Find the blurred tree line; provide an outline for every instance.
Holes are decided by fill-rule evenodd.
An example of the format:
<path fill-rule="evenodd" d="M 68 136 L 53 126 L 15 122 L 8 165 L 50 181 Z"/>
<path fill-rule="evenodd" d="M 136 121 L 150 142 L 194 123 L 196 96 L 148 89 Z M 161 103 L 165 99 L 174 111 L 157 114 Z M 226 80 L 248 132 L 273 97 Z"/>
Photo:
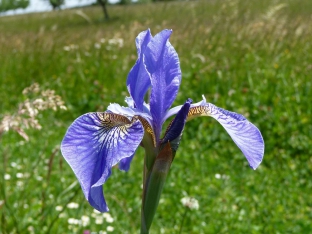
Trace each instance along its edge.
<path fill-rule="evenodd" d="M 0 0 L 0 12 L 4 12 L 9 10 L 13 10 L 21 8 L 24 9 L 28 7 L 30 2 L 30 0 Z M 107 9 L 108 0 L 96 0 L 96 4 L 100 5 L 102 8 L 104 15 L 105 19 L 109 19 L 109 17 Z M 65 0 L 48 0 L 54 11 L 55 10 L 60 9 L 60 8 L 65 2 Z M 119 0 L 118 4 L 127 5 L 125 4 L 130 4 L 134 1 L 130 0 Z M 148 2 L 153 1 L 151 2 L 164 1 L 173 1 L 171 0 L 138 0 L 135 2 Z M 91 4 L 92 1 L 90 0 L 90 4 Z M 44 1 L 46 0 L 41 0 Z"/>
<path fill-rule="evenodd" d="M 66 2 L 63 0 L 49 0 L 49 2 L 53 8 L 53 10 L 60 9 L 60 6 L 64 4 Z"/>
<path fill-rule="evenodd" d="M 19 8 L 24 9 L 28 7 L 30 2 L 30 0 L 0 0 L 0 12 L 6 12 L 4 11 L 19 9 Z M 53 10 L 59 9 L 61 5 L 65 4 L 64 3 L 64 0 L 48 0 L 50 4 L 53 8 Z"/>
<path fill-rule="evenodd" d="M 0 0 L 0 12 L 4 12 L 10 10 L 14 10 L 20 8 L 24 9 L 25 8 L 29 5 L 29 0 Z"/>

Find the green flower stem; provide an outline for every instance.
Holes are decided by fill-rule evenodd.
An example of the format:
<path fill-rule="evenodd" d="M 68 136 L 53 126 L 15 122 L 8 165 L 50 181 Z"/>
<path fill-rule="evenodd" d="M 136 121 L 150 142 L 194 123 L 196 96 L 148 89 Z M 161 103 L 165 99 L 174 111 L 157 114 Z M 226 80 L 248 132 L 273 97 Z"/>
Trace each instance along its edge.
<path fill-rule="evenodd" d="M 156 158 L 153 166 L 151 171 L 144 172 L 146 177 L 143 188 L 142 208 L 141 213 L 141 234 L 148 234 L 151 225 L 158 206 L 160 197 L 163 189 L 164 184 L 170 168 L 173 158 L 173 156 L 171 148 L 170 143 L 167 143 L 161 151 Z"/>
<path fill-rule="evenodd" d="M 180 226 L 179 234 L 183 233 L 182 232 L 184 221 L 187 215 L 189 208 L 187 207 L 186 206 L 184 212 Z"/>

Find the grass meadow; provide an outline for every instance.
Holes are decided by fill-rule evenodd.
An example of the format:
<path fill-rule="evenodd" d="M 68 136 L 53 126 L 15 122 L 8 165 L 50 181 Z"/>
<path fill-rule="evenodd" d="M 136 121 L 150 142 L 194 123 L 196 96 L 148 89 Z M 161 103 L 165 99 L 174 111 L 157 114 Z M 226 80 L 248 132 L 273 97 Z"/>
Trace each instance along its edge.
<path fill-rule="evenodd" d="M 128 173 L 115 169 L 103 189 L 111 212 L 104 215 L 95 212 L 85 199 L 75 176 L 60 154 L 59 146 L 68 126 L 79 116 L 87 112 L 104 111 L 111 102 L 125 105 L 124 98 L 128 95 L 125 83 L 127 75 L 136 60 L 135 36 L 149 27 L 154 34 L 166 28 L 174 29 L 170 40 L 180 57 L 182 73 L 182 84 L 174 105 L 182 104 L 188 97 L 198 103 L 204 94 L 207 101 L 225 109 L 241 113 L 260 129 L 265 141 L 265 153 L 263 162 L 256 171 L 251 170 L 243 155 L 222 127 L 212 118 L 198 118 L 187 123 L 180 147 L 171 168 L 151 230 L 151 234 L 166 233 L 312 233 L 312 73 L 312 0 L 245 1 L 241 0 L 199 1 L 151 3 L 108 7 L 111 20 L 104 21 L 100 6 L 32 14 L 0 17 L 0 121 L 5 115 L 17 113 L 18 105 L 27 99 L 21 92 L 34 83 L 38 83 L 42 89 L 51 89 L 64 100 L 67 110 L 42 110 L 37 116 L 42 129 L 29 128 L 25 130 L 29 138 L 28 142 L 15 131 L 4 132 L 0 137 L 0 233 L 83 233 L 85 229 L 95 233 L 138 233 L 140 228 L 140 213 L 142 186 L 143 150 L 139 148 Z M 189 210 L 181 204 L 182 197 L 195 197 L 199 204 L 199 210 Z"/>

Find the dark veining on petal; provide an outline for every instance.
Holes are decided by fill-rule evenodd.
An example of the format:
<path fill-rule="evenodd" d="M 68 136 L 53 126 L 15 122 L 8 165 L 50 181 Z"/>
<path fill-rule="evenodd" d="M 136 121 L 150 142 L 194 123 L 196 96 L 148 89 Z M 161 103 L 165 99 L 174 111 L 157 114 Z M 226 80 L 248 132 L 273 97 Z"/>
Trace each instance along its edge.
<path fill-rule="evenodd" d="M 105 113 L 97 113 L 97 116 L 100 122 L 100 125 L 101 129 L 97 134 L 97 139 L 100 143 L 101 141 L 101 146 L 99 150 L 98 151 L 103 153 L 101 154 L 106 155 L 112 150 L 119 144 L 118 141 L 119 138 L 129 134 L 128 130 L 137 119 L 138 118 L 132 118 L 131 122 L 127 117 L 120 115 L 117 114 L 104 112 Z M 96 183 L 96 180 L 92 182 Z M 105 160 L 107 159 L 103 159 L 101 160 Z"/>
<path fill-rule="evenodd" d="M 209 103 L 208 103 L 203 104 L 203 105 L 190 108 L 188 115 L 188 119 L 186 120 L 190 120 L 194 118 L 194 117 L 203 116 L 209 116 L 214 114 L 215 113 L 220 112 L 226 116 L 230 115 L 233 118 L 238 121 L 245 121 L 246 119 L 245 117 L 241 115 L 234 112 L 228 111 L 224 109 L 217 107 Z"/>
<path fill-rule="evenodd" d="M 104 112 L 102 113 L 97 113 L 97 116 L 103 125 L 104 126 L 109 128 L 113 128 L 113 127 L 121 125 L 130 124 L 131 122 L 128 118 L 122 115 L 111 113 Z"/>
<path fill-rule="evenodd" d="M 245 117 L 241 115 L 234 112 L 228 111 L 219 107 L 218 110 L 219 112 L 223 113 L 223 114 L 228 116 L 229 115 L 236 120 L 241 121 L 245 121 L 246 119 Z"/>
<path fill-rule="evenodd" d="M 134 116 L 139 119 L 143 126 L 146 134 L 147 133 L 148 133 L 152 139 L 154 147 L 156 147 L 156 139 L 153 129 L 147 120 L 140 116 Z"/>
<path fill-rule="evenodd" d="M 187 119 L 194 117 L 203 115 L 211 113 L 211 111 L 209 107 L 210 106 L 204 105 L 206 106 L 198 106 L 190 108 L 189 112 L 187 117 L 189 118 Z"/>

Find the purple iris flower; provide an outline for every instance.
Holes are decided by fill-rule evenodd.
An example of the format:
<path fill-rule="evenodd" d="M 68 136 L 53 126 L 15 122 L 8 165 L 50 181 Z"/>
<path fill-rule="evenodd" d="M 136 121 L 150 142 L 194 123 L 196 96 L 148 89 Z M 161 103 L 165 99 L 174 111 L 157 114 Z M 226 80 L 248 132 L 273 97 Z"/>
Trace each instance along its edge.
<path fill-rule="evenodd" d="M 140 33 L 136 39 L 138 58 L 135 64 L 129 73 L 127 80 L 127 88 L 131 96 L 126 98 L 127 108 L 116 104 L 110 104 L 105 112 L 87 113 L 77 118 L 68 129 L 62 142 L 61 149 L 63 156 L 71 167 L 79 181 L 86 198 L 93 207 L 102 212 L 109 211 L 104 196 L 102 186 L 111 174 L 112 167 L 119 163 L 119 169 L 127 171 L 137 148 L 140 146 L 144 147 L 147 157 L 146 166 L 149 171 L 159 153 L 169 142 L 173 152 L 177 150 L 185 123 L 195 117 L 202 116 L 210 116 L 217 120 L 225 129 L 243 153 L 248 161 L 251 168 L 256 169 L 262 161 L 264 150 L 264 142 L 260 132 L 255 126 L 239 114 L 222 109 L 206 101 L 204 97 L 202 101 L 192 104 L 192 99 L 187 99 L 185 104 L 169 109 L 176 97 L 181 81 L 181 73 L 178 55 L 169 41 L 172 30 L 164 30 L 153 37 L 149 29 Z M 170 116 L 175 116 L 167 128 L 163 137 L 161 138 L 162 125 Z M 145 95 L 149 100 L 149 104 L 144 101 Z"/>

